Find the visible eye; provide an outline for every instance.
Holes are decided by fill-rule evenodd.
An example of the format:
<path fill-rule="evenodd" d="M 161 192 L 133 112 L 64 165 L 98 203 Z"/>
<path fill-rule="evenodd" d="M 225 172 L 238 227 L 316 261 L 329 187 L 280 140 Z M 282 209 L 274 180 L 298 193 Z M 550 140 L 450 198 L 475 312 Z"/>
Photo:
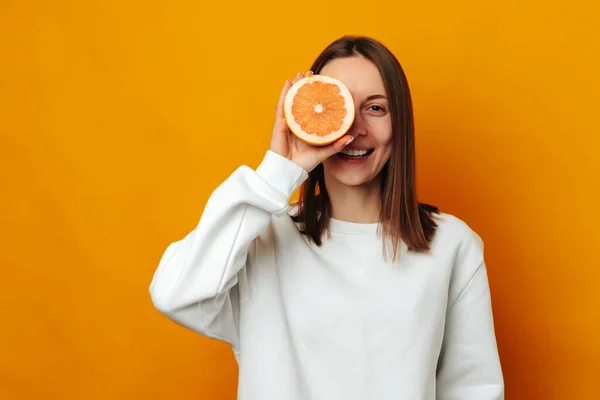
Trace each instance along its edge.
<path fill-rule="evenodd" d="M 385 109 L 382 107 L 378 105 L 373 105 L 368 108 L 370 111 L 379 112 L 385 112 Z"/>

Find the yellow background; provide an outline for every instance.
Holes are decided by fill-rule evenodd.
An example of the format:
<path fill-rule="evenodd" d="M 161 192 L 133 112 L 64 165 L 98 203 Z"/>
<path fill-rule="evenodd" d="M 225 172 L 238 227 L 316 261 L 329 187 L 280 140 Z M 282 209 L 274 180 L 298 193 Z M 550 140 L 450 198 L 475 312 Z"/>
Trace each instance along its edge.
<path fill-rule="evenodd" d="M 598 10 L 593 1 L 509 1 L 357 2 L 334 0 L 322 3 L 162 1 L 0 1 L 1 261 L 0 320 L 0 399 L 235 399 L 237 369 L 229 348 L 176 326 L 153 309 L 147 288 L 164 249 L 194 227 L 213 188 L 242 163 L 256 167 L 268 146 L 275 105 L 284 80 L 307 68 L 322 48 L 343 33 L 369 34 L 390 46 L 405 67 L 414 97 L 418 140 L 418 170 L 420 197 L 466 220 L 485 240 L 500 352 L 506 380 L 507 400 L 596 399 L 600 352 L 600 263 L 595 252 L 599 242 L 600 130 L 598 107 L 600 102 Z"/>

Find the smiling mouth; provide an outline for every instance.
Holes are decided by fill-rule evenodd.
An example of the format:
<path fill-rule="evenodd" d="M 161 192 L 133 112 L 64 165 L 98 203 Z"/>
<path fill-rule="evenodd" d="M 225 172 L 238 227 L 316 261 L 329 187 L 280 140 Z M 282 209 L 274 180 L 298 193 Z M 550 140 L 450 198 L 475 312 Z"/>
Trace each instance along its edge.
<path fill-rule="evenodd" d="M 374 150 L 375 149 L 345 149 L 338 153 L 338 156 L 345 158 L 352 159 L 360 159 L 365 158 L 372 154 Z"/>

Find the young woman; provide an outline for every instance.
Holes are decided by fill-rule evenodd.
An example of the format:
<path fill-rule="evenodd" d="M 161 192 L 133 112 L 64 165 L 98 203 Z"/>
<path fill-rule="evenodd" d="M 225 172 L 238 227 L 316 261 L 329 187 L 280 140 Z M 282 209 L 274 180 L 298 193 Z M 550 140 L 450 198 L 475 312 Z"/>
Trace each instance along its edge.
<path fill-rule="evenodd" d="M 286 82 L 281 92 L 270 148 L 256 170 L 242 165 L 213 192 L 194 231 L 166 248 L 149 289 L 155 307 L 174 321 L 201 334 L 231 344 L 239 366 L 239 400 L 464 400 L 503 400 L 503 378 L 497 349 L 482 240 L 464 221 L 417 201 L 415 186 L 415 155 L 413 118 L 409 88 L 403 70 L 394 55 L 378 41 L 363 37 L 343 37 L 329 45 L 314 62 L 311 72 L 338 78 L 350 88 L 355 102 L 355 121 L 348 135 L 328 147 L 317 148 L 299 141 L 290 133 L 283 116 L 283 98 L 293 82 Z M 300 202 L 290 205 L 290 197 L 301 187 Z"/>

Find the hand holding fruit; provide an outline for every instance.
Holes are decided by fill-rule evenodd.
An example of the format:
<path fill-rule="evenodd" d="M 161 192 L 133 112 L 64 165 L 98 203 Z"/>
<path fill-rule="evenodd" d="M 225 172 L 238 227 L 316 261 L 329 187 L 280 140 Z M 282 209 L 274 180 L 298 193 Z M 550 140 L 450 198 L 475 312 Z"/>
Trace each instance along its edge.
<path fill-rule="evenodd" d="M 292 132 L 286 120 L 285 106 L 286 96 L 292 86 L 305 77 L 313 77 L 312 71 L 306 74 L 300 73 L 295 77 L 293 81 L 287 81 L 282 89 L 277 107 L 276 116 L 271 142 L 271 150 L 276 153 L 291 160 L 299 165 L 309 172 L 324 160 L 340 151 L 354 139 L 352 136 L 345 134 L 351 125 L 354 114 L 354 109 L 348 110 L 350 102 L 353 106 L 352 100 L 339 103 L 347 109 L 347 113 L 352 113 L 351 115 L 347 114 L 341 128 L 329 135 L 322 137 L 314 135 L 315 139 L 311 145 L 308 140 L 302 140 Z M 316 104 L 314 113 L 326 111 L 319 108 Z M 348 99 L 349 91 L 346 96 L 343 100 Z M 332 143 L 324 144 L 327 140 Z M 311 118 L 312 117 L 303 115 L 303 117 Z M 293 117 L 288 115 L 288 119 Z"/>

